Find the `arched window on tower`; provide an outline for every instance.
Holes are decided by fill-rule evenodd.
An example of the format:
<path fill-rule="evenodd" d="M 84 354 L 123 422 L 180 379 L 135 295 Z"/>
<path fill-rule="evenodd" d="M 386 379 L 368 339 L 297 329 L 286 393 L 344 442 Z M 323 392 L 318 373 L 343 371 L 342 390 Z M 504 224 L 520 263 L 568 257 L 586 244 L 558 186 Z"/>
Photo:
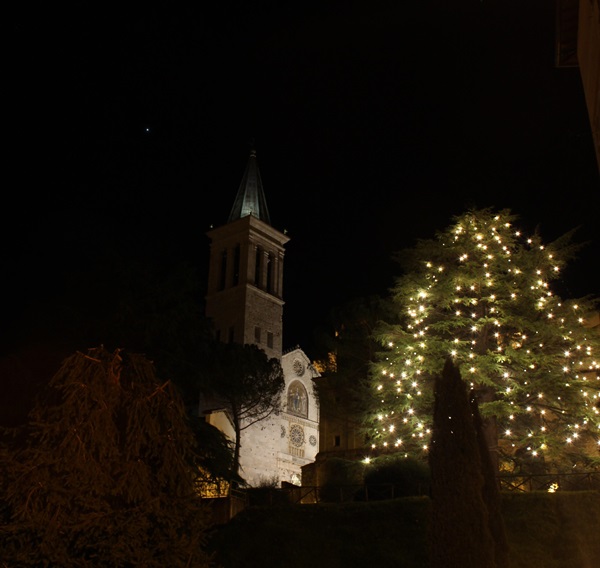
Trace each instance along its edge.
<path fill-rule="evenodd" d="M 263 253 L 260 247 L 257 247 L 256 250 L 255 267 L 254 282 L 255 286 L 260 287 L 261 283 L 262 258 Z"/>
<path fill-rule="evenodd" d="M 220 269 L 219 281 L 218 290 L 224 290 L 226 285 L 227 263 L 227 251 L 226 249 L 221 252 Z"/>
<path fill-rule="evenodd" d="M 288 389 L 287 400 L 287 412 L 303 417 L 308 417 L 308 398 L 306 389 L 302 383 L 296 380 L 291 383 Z"/>
<path fill-rule="evenodd" d="M 241 248 L 239 244 L 234 248 L 233 271 L 233 286 L 237 286 L 239 284 L 240 274 L 240 266 Z"/>
<path fill-rule="evenodd" d="M 267 264 L 266 285 L 266 291 L 273 294 L 273 268 L 272 255 L 268 253 L 266 260 Z"/>

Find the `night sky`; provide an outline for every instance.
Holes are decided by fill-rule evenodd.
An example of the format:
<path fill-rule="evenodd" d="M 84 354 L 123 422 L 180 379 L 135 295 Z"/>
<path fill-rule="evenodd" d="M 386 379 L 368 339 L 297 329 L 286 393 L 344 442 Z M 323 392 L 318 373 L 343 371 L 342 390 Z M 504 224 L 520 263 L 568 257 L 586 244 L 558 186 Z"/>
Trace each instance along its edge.
<path fill-rule="evenodd" d="M 2 245 L 5 280 L 3 299 L 5 345 L 13 326 L 38 301 L 50 302 L 69 293 L 74 272 L 99 270 L 115 251 L 124 256 L 189 261 L 207 274 L 209 226 L 225 224 L 254 141 L 273 226 L 292 237 L 286 248 L 284 284 L 284 350 L 299 344 L 310 355 L 312 332 L 330 308 L 357 297 L 385 293 L 400 270 L 391 260 L 392 253 L 447 227 L 452 217 L 470 206 L 508 208 L 521 217 L 525 231 L 538 227 L 546 242 L 580 225 L 579 240 L 592 242 L 566 276 L 573 297 L 599 293 L 596 275 L 599 237 L 600 177 L 578 68 L 554 68 L 555 20 L 553 2 L 542 0 L 479 0 L 395 2 L 219 2 L 217 7 L 193 6 L 135 11 L 16 14 L 9 22 L 12 44 L 5 73 L 5 174 Z"/>

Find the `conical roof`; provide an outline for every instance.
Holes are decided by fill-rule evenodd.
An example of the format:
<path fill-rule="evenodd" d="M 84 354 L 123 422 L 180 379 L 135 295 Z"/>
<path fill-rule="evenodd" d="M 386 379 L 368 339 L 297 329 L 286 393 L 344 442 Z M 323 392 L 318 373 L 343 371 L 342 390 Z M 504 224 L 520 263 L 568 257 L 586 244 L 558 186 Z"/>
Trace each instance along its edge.
<path fill-rule="evenodd" d="M 249 159 L 232 208 L 229 216 L 228 223 L 249 215 L 252 215 L 270 225 L 271 223 L 257 163 L 256 154 L 255 150 L 251 150 Z"/>

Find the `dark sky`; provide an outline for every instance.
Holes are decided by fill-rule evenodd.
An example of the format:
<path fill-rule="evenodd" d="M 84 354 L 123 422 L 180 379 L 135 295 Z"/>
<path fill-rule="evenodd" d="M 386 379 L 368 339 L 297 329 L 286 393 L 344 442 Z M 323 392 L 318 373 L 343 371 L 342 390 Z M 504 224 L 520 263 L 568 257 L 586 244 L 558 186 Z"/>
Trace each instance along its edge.
<path fill-rule="evenodd" d="M 41 296 L 49 301 L 69 288 L 73 271 L 101 268 L 102 259 L 117 250 L 124 254 L 188 259 L 206 273 L 208 258 L 208 227 L 225 223 L 254 141 L 273 225 L 292 237 L 286 248 L 284 287 L 284 349 L 298 344 L 309 352 L 312 332 L 329 309 L 352 298 L 386 292 L 399 268 L 390 259 L 393 252 L 448 226 L 451 217 L 471 206 L 507 208 L 522 217 L 525 230 L 537 226 L 547 242 L 581 224 L 580 240 L 594 240 L 568 276 L 574 297 L 599 292 L 591 261 L 598 258 L 600 181 L 578 68 L 556 69 L 554 63 L 555 21 L 553 3 L 543 0 L 477 0 L 390 2 L 219 2 L 217 7 L 138 8 L 123 11 L 20 13 L 10 19 L 12 46 L 5 74 L 5 155 L 8 164 L 2 239 L 5 275 L 4 311 L 10 325 Z"/>

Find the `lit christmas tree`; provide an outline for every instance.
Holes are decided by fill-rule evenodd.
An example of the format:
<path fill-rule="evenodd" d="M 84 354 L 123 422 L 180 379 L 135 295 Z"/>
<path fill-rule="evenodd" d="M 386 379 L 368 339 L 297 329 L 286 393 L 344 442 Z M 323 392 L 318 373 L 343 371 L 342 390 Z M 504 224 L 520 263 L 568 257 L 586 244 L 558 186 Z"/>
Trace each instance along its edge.
<path fill-rule="evenodd" d="M 381 324 L 375 336 L 384 349 L 374 366 L 373 385 L 377 408 L 367 420 L 372 424 L 373 449 L 404 451 L 410 455 L 426 455 L 431 432 L 434 378 L 440 374 L 449 353 L 470 388 L 474 388 L 484 422 L 485 434 L 496 467 L 509 471 L 571 470 L 573 464 L 586 468 L 600 465 L 600 395 L 600 333 L 589 325 L 589 318 L 597 313 L 598 299 L 563 300 L 552 292 L 551 286 L 580 247 L 572 244 L 572 231 L 545 247 L 538 235 L 524 236 L 512 225 L 518 218 L 508 210 L 474 209 L 454 218 L 451 226 L 434 239 L 418 241 L 415 247 L 398 255 L 405 271 L 392 290 L 400 324 Z"/>

